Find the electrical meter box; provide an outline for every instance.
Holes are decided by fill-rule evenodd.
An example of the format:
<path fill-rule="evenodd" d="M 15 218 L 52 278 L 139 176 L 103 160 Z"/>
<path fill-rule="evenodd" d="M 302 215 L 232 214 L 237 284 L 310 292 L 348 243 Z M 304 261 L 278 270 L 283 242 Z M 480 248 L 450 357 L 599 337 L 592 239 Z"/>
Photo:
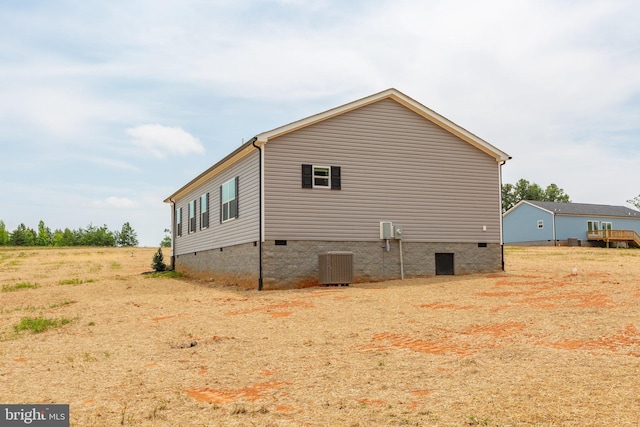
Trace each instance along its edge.
<path fill-rule="evenodd" d="M 380 222 L 380 239 L 393 239 L 394 237 L 394 228 L 392 222 L 388 221 L 384 221 Z"/>
<path fill-rule="evenodd" d="M 403 237 L 403 227 L 400 225 L 395 225 L 394 228 L 394 238 L 398 240 L 401 240 Z"/>

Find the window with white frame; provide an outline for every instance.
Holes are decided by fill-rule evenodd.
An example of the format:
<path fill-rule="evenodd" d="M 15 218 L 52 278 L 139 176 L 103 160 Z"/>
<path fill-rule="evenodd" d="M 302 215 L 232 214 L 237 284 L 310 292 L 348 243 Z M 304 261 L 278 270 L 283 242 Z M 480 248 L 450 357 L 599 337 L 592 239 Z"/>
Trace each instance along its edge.
<path fill-rule="evenodd" d="M 313 166 L 313 188 L 330 188 L 330 166 Z"/>
<path fill-rule="evenodd" d="M 597 221 L 587 221 L 588 231 L 597 231 L 600 229 L 599 226 L 599 222 Z"/>
<path fill-rule="evenodd" d="M 542 220 L 538 220 L 537 223 L 537 228 L 539 229 L 543 229 L 544 227 L 544 221 Z"/>
<path fill-rule="evenodd" d="M 189 203 L 188 207 L 189 211 L 189 227 L 188 232 L 193 234 L 196 230 L 196 200 L 194 200 Z"/>
<path fill-rule="evenodd" d="M 182 208 L 180 207 L 176 208 L 175 219 L 175 225 L 176 235 L 178 236 L 182 236 Z"/>
<path fill-rule="evenodd" d="M 238 205 L 238 190 L 239 178 L 236 177 L 228 181 L 221 185 L 220 190 L 221 209 L 220 214 L 220 222 L 225 222 L 239 217 Z"/>
<path fill-rule="evenodd" d="M 335 190 L 341 190 L 341 166 L 323 166 L 307 164 L 302 164 L 302 188 L 323 188 Z"/>
<path fill-rule="evenodd" d="M 611 230 L 612 228 L 612 222 L 601 222 L 601 229 L 604 230 Z"/>
<path fill-rule="evenodd" d="M 206 193 L 201 196 L 200 201 L 200 229 L 204 229 L 209 227 L 209 193 Z"/>

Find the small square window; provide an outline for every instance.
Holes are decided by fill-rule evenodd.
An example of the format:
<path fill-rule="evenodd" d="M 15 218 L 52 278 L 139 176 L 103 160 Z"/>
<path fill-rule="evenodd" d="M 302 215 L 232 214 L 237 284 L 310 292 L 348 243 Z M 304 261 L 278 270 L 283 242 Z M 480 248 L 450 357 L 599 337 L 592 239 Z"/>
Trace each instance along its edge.
<path fill-rule="evenodd" d="M 326 166 L 313 166 L 313 188 L 319 187 L 326 188 L 330 188 L 330 167 Z"/>

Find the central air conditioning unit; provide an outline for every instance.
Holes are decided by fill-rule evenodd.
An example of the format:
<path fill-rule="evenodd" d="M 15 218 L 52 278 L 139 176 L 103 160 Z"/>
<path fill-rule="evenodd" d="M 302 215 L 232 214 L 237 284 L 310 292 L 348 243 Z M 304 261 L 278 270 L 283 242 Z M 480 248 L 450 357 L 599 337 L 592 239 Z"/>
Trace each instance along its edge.
<path fill-rule="evenodd" d="M 319 278 L 319 283 L 327 285 L 341 285 L 346 286 L 354 281 L 353 264 L 353 252 L 335 251 L 329 251 L 318 254 Z"/>

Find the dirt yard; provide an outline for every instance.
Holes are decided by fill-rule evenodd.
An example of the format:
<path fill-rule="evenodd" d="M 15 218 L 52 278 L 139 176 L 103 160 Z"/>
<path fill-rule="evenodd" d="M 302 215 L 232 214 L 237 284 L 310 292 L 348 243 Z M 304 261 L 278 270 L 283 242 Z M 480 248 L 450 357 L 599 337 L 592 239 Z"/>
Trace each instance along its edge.
<path fill-rule="evenodd" d="M 548 248 L 506 248 L 506 273 L 458 276 L 282 291 L 246 291 L 222 283 L 142 275 L 149 270 L 154 249 L 82 248 L 54 249 L 0 248 L 0 403 L 70 403 L 71 426 L 405 426 L 640 426 L 640 249 Z M 34 318 L 49 319 L 51 328 L 42 332 L 15 331 Z"/>

